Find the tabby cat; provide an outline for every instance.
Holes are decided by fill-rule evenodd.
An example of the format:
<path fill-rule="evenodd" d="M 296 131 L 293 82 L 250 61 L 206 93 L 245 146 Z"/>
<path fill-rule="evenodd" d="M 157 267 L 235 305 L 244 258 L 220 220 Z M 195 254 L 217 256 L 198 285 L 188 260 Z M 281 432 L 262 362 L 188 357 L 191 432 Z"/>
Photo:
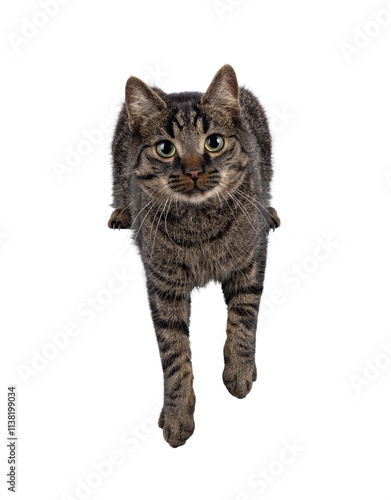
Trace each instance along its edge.
<path fill-rule="evenodd" d="M 225 343 L 223 381 L 229 392 L 238 398 L 245 398 L 257 376 L 255 361 L 255 342 L 259 304 L 263 288 L 269 229 L 279 227 L 279 217 L 270 205 L 271 159 L 271 139 L 265 113 L 257 99 L 249 90 L 239 86 L 233 68 L 227 64 L 219 70 L 205 93 L 189 92 L 167 94 L 157 88 L 152 88 L 133 76 L 127 81 L 124 106 L 120 113 L 112 144 L 114 211 L 107 225 L 112 228 L 131 228 L 145 268 L 149 303 L 159 348 L 164 376 L 164 404 L 159 421 L 165 439 L 173 447 L 182 446 L 193 433 L 195 401 L 189 334 L 191 292 L 193 288 L 205 286 L 211 280 L 220 282 L 228 311 L 227 338 Z"/>

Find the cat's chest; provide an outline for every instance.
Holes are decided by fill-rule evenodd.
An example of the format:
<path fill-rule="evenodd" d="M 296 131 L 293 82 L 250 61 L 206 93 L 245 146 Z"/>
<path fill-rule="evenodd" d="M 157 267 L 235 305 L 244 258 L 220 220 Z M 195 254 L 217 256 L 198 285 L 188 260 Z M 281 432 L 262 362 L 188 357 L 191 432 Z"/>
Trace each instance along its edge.
<path fill-rule="evenodd" d="M 178 247 L 173 243 L 173 239 L 168 238 L 167 245 L 167 250 L 173 258 L 173 266 L 184 263 L 194 281 L 194 286 L 205 286 L 210 280 L 221 281 L 231 272 L 241 267 L 243 262 L 247 261 L 248 255 L 252 253 L 255 245 L 261 240 L 262 236 L 260 232 L 256 233 L 254 228 L 246 220 L 229 220 L 209 231 L 205 230 L 183 240 L 178 239 Z"/>
<path fill-rule="evenodd" d="M 244 214 L 240 211 L 233 214 L 229 211 L 221 212 L 200 212 L 186 216 L 174 215 L 170 217 L 161 217 L 160 221 L 156 218 L 149 223 L 143 225 L 141 246 L 144 259 L 161 269 L 165 274 L 169 273 L 174 281 L 185 279 L 190 281 L 192 286 L 205 286 L 210 280 L 221 281 L 231 272 L 241 267 L 253 251 L 255 246 L 263 239 L 262 225 L 257 218 L 257 213 L 250 205 Z M 182 273 L 186 269 L 186 278 Z"/>

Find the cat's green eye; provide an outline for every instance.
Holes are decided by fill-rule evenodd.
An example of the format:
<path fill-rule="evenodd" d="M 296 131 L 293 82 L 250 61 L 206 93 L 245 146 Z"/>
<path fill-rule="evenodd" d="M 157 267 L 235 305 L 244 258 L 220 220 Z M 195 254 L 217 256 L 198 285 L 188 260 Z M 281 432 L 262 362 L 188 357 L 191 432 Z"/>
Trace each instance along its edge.
<path fill-rule="evenodd" d="M 158 154 L 158 155 L 164 158 L 168 158 L 172 157 L 175 153 L 176 149 L 173 143 L 167 140 L 161 142 L 156 146 L 156 150 Z"/>
<path fill-rule="evenodd" d="M 221 136 L 216 134 L 212 134 L 206 139 L 205 146 L 208 151 L 213 152 L 217 152 L 221 150 L 223 148 L 224 144 L 224 140 Z"/>

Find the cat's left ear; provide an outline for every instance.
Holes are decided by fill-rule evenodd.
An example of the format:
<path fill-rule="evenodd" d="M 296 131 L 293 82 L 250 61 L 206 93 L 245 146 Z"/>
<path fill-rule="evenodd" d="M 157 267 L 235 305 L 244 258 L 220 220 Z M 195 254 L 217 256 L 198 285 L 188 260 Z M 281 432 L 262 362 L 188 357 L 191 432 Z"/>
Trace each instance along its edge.
<path fill-rule="evenodd" d="M 217 108 L 229 116 L 230 119 L 234 119 L 238 117 L 240 113 L 239 96 L 239 87 L 234 69 L 229 65 L 225 65 L 217 72 L 206 92 L 201 99 L 201 104 Z"/>

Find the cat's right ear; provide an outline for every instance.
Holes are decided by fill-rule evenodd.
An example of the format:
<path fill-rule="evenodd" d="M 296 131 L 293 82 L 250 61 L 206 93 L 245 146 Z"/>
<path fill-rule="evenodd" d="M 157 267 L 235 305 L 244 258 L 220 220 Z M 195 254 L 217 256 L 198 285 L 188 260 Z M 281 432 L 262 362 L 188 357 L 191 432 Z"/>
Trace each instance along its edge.
<path fill-rule="evenodd" d="M 135 77 L 130 77 L 126 83 L 125 94 L 125 102 L 128 114 L 130 128 L 136 132 L 140 131 L 145 123 L 155 116 L 164 112 L 168 108 L 164 102 L 150 87 L 141 80 Z"/>

